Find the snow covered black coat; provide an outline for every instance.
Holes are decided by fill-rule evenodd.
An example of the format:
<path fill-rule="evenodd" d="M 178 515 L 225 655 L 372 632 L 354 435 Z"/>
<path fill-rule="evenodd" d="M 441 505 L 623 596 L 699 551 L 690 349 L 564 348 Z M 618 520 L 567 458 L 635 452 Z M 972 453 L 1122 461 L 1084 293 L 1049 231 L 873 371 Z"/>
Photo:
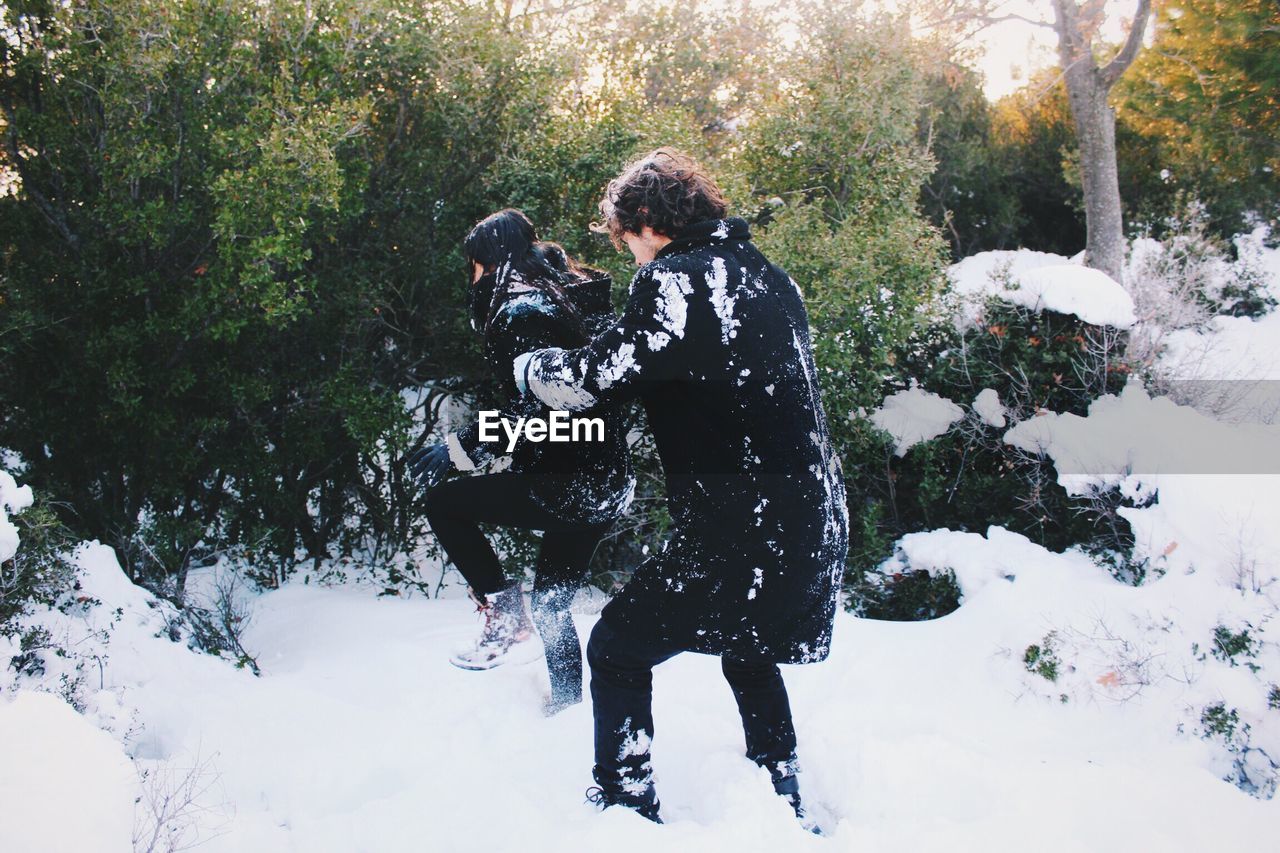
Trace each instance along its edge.
<path fill-rule="evenodd" d="M 563 288 L 579 315 L 581 327 L 563 306 L 508 267 L 498 273 L 511 279 L 502 305 L 494 312 L 492 306 L 479 306 L 482 317 L 492 316 L 485 333 L 485 362 L 501 385 L 504 402 L 500 411 L 514 426 L 517 418 L 547 418 L 550 410 L 534 398 L 518 393 L 511 375 L 511 361 L 521 353 L 541 347 L 575 345 L 588 336 L 609 327 L 616 318 L 610 299 L 611 281 L 608 275 L 595 271 Z M 532 442 L 521 437 L 510 454 L 510 465 L 503 470 L 538 475 L 531 490 L 535 501 L 564 520 L 591 525 L 619 517 L 631 500 L 635 483 L 626 442 L 626 427 L 618 404 L 607 403 L 580 411 L 577 416 L 604 420 L 604 441 Z M 479 421 L 446 437 L 450 458 L 457 470 L 470 471 L 492 466 L 506 455 L 508 437 L 499 429 L 497 443 L 482 442 Z"/>
<path fill-rule="evenodd" d="M 746 221 L 734 218 L 693 224 L 635 274 L 621 319 L 583 348 L 540 350 L 529 359 L 524 374 L 532 393 L 552 407 L 577 410 L 638 396 L 644 404 L 666 476 L 673 532 L 663 551 L 641 565 L 603 612 L 616 630 L 664 640 L 674 647 L 753 660 L 800 663 L 826 658 L 847 548 L 848 520 L 842 472 L 831 444 L 819 395 L 803 299 L 795 282 L 752 245 Z"/>

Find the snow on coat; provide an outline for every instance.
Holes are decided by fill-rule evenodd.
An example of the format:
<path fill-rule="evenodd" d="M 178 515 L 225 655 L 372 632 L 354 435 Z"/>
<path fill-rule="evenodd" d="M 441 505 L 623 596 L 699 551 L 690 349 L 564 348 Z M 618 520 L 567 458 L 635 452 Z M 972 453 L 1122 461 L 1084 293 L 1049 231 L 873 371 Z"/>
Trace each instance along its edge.
<path fill-rule="evenodd" d="M 604 441 L 533 442 L 521 437 L 511 454 L 511 472 L 539 475 L 531 494 L 538 503 L 566 521 L 594 524 L 618 517 L 630 503 L 635 487 L 626 440 L 626 427 L 618 404 L 605 404 L 580 411 L 580 417 L 598 417 L 604 420 Z M 539 347 L 575 345 L 583 340 L 583 332 L 568 311 L 535 286 L 521 280 L 517 272 L 504 268 L 500 274 L 513 277 L 504 302 L 488 326 L 485 342 L 485 361 L 502 385 L 502 415 L 514 424 L 518 418 L 547 418 L 550 410 L 536 399 L 518 393 L 509 368 L 515 356 Z M 616 317 L 610 301 L 611 278 L 593 270 L 588 277 L 563 288 L 578 312 L 587 335 L 608 327 Z M 500 430 L 498 443 L 482 442 L 479 421 L 446 437 L 451 459 L 458 470 L 469 471 L 490 466 L 505 454 L 507 438 Z"/>
<path fill-rule="evenodd" d="M 673 533 L 661 552 L 642 564 L 604 612 L 618 630 L 662 638 L 678 649 L 795 663 L 825 659 L 847 550 L 848 518 L 841 470 L 830 441 L 818 389 L 803 298 L 793 279 L 766 259 L 751 242 L 746 221 L 734 218 L 691 225 L 635 274 L 621 319 L 583 348 L 540 350 L 527 362 L 529 390 L 547 405 L 573 410 L 638 396 L 644 404 L 666 475 Z"/>

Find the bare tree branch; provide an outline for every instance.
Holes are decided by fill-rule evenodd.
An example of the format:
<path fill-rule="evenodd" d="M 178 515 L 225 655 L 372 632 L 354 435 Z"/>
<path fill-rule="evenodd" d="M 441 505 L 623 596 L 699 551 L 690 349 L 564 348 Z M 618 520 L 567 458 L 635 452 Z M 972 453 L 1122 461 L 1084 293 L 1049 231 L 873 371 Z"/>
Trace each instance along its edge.
<path fill-rule="evenodd" d="M 1125 43 L 1120 51 L 1101 71 L 1106 86 L 1111 86 L 1128 68 L 1133 62 L 1140 50 L 1150 12 L 1151 5 L 1150 0 L 1139 0 L 1137 12 L 1131 26 Z"/>

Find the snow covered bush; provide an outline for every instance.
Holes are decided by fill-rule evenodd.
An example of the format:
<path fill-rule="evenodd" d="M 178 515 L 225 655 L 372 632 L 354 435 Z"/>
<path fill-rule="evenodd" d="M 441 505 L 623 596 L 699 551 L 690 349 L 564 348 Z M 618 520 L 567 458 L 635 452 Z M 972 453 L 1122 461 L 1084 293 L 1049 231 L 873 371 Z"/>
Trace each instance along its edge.
<path fill-rule="evenodd" d="M 1252 238 L 1245 237 L 1230 246 L 1210 232 L 1203 207 L 1192 202 L 1181 206 L 1181 213 L 1167 218 L 1163 240 L 1142 236 L 1131 242 L 1124 284 L 1134 301 L 1137 322 L 1128 343 L 1127 356 L 1134 366 L 1142 369 L 1149 380 L 1161 381 L 1158 361 L 1172 332 L 1185 329 L 1202 330 L 1214 316 L 1259 317 L 1273 309 L 1277 302 L 1268 289 L 1268 277 Z"/>
<path fill-rule="evenodd" d="M 20 497 L 9 500 L 14 493 L 12 476 L 0 471 L 0 513 L 7 509 L 15 514 L 10 518 L 0 515 L 0 527 L 8 527 L 12 532 L 12 547 L 2 550 L 6 555 L 0 565 L 0 629 L 29 605 L 50 603 L 74 581 L 74 571 L 63 555 L 70 542 L 69 533 L 45 503 L 29 503 L 24 506 Z"/>
<path fill-rule="evenodd" d="M 18 673 L 43 672 L 45 654 L 66 654 L 42 625 L 25 622 L 24 617 L 43 608 L 75 605 L 64 598 L 76 583 L 76 568 L 65 556 L 71 542 L 69 534 L 46 505 L 36 502 L 30 487 L 19 487 L 9 473 L 0 470 L 0 664 Z M 63 685 L 65 695 L 74 696 L 77 689 L 76 679 L 70 677 Z"/>
<path fill-rule="evenodd" d="M 867 418 L 873 425 L 889 431 L 891 444 L 883 449 L 880 469 L 863 468 L 862 492 L 882 506 L 879 517 L 883 539 L 890 542 L 908 532 L 944 527 L 955 530 L 984 530 L 993 523 L 1017 531 L 1050 548 L 1061 549 L 1085 543 L 1097 551 L 1120 552 L 1129 544 L 1127 526 L 1115 513 L 1119 497 L 1107 492 L 1074 498 L 1057 485 L 1052 463 L 1007 444 L 1002 438 L 1009 427 L 1051 411 L 1085 413 L 1091 401 L 1122 386 L 1128 371 L 1117 358 L 1121 337 L 1116 329 L 1090 324 L 1070 314 L 1035 310 L 991 299 L 978 322 L 961 331 L 937 325 L 904 354 L 899 367 L 915 384 L 892 394 Z"/>

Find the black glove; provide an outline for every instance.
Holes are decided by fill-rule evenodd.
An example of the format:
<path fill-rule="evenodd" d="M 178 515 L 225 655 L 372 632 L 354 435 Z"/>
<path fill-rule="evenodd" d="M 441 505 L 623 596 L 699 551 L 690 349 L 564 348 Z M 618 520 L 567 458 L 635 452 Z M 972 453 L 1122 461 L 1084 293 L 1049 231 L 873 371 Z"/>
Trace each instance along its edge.
<path fill-rule="evenodd" d="M 436 443 L 424 447 L 412 454 L 408 461 L 408 469 L 421 486 L 428 489 L 436 485 L 446 474 L 451 464 L 447 447 L 442 443 Z"/>

